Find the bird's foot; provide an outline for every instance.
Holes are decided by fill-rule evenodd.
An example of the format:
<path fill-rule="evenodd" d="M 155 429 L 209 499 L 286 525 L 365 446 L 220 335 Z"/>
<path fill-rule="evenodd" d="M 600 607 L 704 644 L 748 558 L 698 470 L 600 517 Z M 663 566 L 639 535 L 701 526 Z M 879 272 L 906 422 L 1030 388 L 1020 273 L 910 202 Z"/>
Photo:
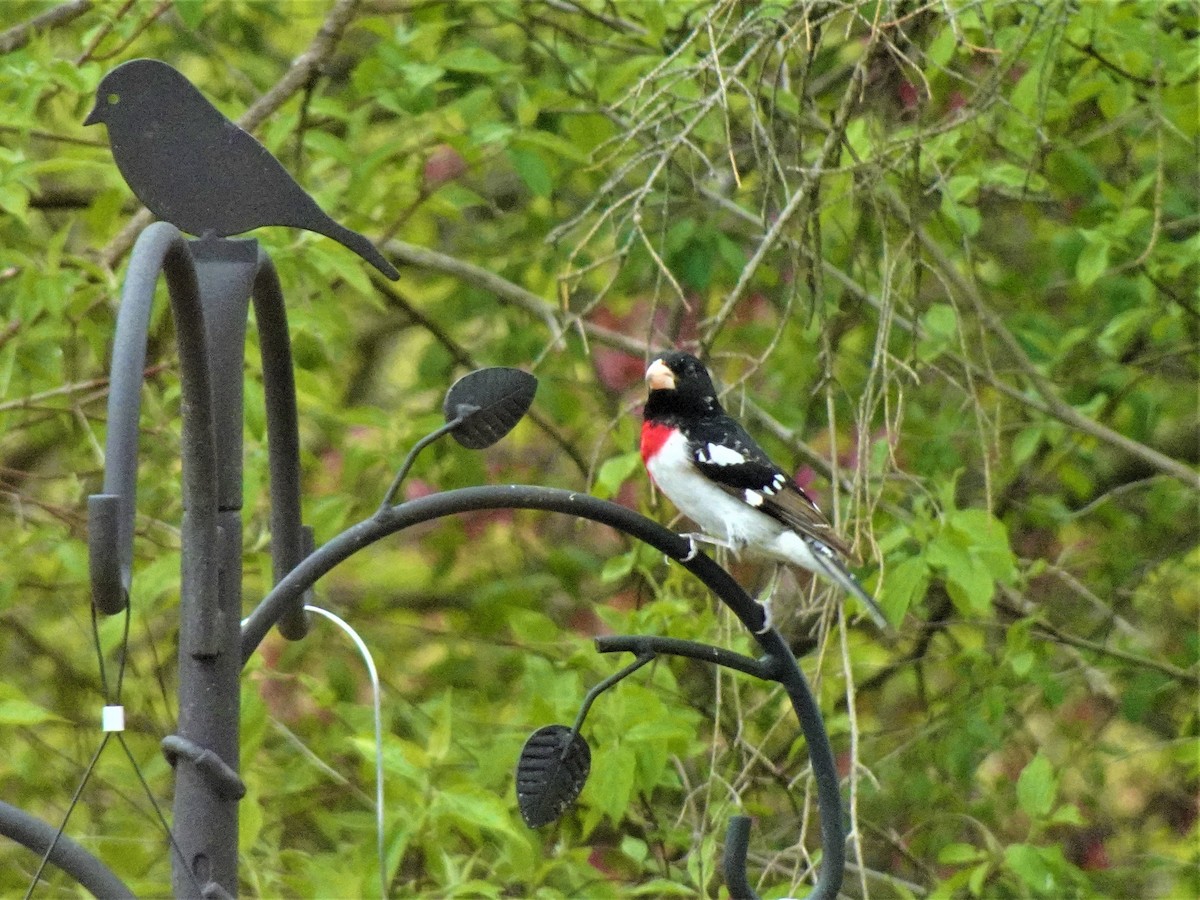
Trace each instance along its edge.
<path fill-rule="evenodd" d="M 771 597 L 766 598 L 757 602 L 763 607 L 764 615 L 763 625 L 754 633 L 761 635 L 768 632 L 773 629 L 773 618 L 771 602 Z"/>
<path fill-rule="evenodd" d="M 771 601 L 778 584 L 780 568 L 777 564 L 773 569 L 770 579 L 766 588 L 757 600 L 764 612 L 764 620 L 761 628 L 757 630 L 755 634 L 763 634 L 773 629 L 773 618 Z"/>
<path fill-rule="evenodd" d="M 740 549 L 739 545 L 731 541 L 721 539 L 705 533 L 684 533 L 679 536 L 687 539 L 692 543 L 693 547 L 698 543 L 704 543 L 716 547 L 732 551 L 736 553 Z"/>
<path fill-rule="evenodd" d="M 695 535 L 691 534 L 680 535 L 688 540 L 689 548 L 687 555 L 682 558 L 680 562 L 690 562 L 698 556 L 699 552 L 698 544 Z"/>

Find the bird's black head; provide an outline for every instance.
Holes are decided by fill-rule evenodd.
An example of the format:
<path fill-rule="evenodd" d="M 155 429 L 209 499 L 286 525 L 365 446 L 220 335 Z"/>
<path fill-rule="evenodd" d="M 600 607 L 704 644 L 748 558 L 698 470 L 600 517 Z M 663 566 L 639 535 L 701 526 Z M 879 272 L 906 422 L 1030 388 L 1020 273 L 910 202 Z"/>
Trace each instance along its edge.
<path fill-rule="evenodd" d="M 707 416 L 723 412 L 717 398 L 716 391 L 707 369 L 696 357 L 681 351 L 668 351 L 658 356 L 649 366 L 645 376 L 650 389 L 645 415 L 649 418 L 661 415 Z"/>
<path fill-rule="evenodd" d="M 201 96 L 197 90 L 181 73 L 161 61 L 149 59 L 135 59 L 117 66 L 104 77 L 97 88 L 95 105 L 83 124 L 91 125 L 103 122 L 111 128 L 116 124 L 153 118 L 158 110 L 180 109 L 193 99 L 192 95 Z"/>

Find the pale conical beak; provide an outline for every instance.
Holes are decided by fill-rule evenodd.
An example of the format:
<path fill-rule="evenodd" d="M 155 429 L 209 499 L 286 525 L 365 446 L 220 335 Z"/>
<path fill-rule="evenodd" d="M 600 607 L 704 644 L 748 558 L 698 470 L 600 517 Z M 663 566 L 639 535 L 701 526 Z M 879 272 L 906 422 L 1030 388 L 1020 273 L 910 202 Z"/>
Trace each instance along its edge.
<path fill-rule="evenodd" d="M 646 372 L 645 378 L 651 390 L 673 390 L 675 386 L 675 375 L 662 360 L 658 359 L 651 363 Z"/>

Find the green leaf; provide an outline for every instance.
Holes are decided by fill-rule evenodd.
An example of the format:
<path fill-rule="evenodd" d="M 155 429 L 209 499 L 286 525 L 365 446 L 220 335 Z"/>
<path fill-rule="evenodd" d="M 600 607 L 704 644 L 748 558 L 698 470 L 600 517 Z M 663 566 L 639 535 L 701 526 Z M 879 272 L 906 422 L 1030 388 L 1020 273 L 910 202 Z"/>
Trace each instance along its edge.
<path fill-rule="evenodd" d="M 513 140 L 514 145 L 540 148 L 571 162 L 579 164 L 586 164 L 589 160 L 589 154 L 567 140 L 555 134 L 538 130 L 529 130 L 518 133 Z"/>
<path fill-rule="evenodd" d="M 238 805 L 238 845 L 239 853 L 244 854 L 249 853 L 254 847 L 260 835 L 264 822 L 263 810 L 259 798 L 256 794 L 251 793 L 244 797 Z"/>
<path fill-rule="evenodd" d="M 972 868 L 967 884 L 972 896 L 980 896 L 983 890 L 985 881 L 992 871 L 992 862 L 984 862 Z"/>
<path fill-rule="evenodd" d="M 649 848 L 645 841 L 631 835 L 626 835 L 621 841 L 620 846 L 621 852 L 626 856 L 635 861 L 640 862 L 646 859 L 649 854 Z"/>
<path fill-rule="evenodd" d="M 926 52 L 926 57 L 935 68 L 943 68 L 954 55 L 958 45 L 958 39 L 953 29 L 946 28 L 940 30 L 929 46 Z"/>
<path fill-rule="evenodd" d="M 921 336 L 918 348 L 918 356 L 925 361 L 931 361 L 939 355 L 954 346 L 958 327 L 957 315 L 953 307 L 947 304 L 933 304 L 920 318 Z"/>
<path fill-rule="evenodd" d="M 1050 762 L 1040 751 L 1023 769 L 1017 781 L 1017 797 L 1022 810 L 1033 819 L 1042 819 L 1050 812 L 1057 792 L 1057 781 Z"/>
<path fill-rule="evenodd" d="M 604 563 L 599 576 L 602 583 L 608 584 L 623 579 L 632 572 L 637 556 L 636 549 L 618 556 L 610 558 Z"/>
<path fill-rule="evenodd" d="M 880 601 L 890 620 L 894 622 L 901 621 L 914 601 L 923 596 L 929 581 L 928 566 L 924 558 L 918 556 L 906 559 L 895 566 L 888 568 L 883 583 L 883 592 Z"/>
<path fill-rule="evenodd" d="M 553 189 L 553 179 L 549 170 L 539 153 L 518 147 L 509 147 L 507 152 L 511 163 L 524 183 L 535 196 L 544 197 L 549 197 Z"/>
<path fill-rule="evenodd" d="M 1008 657 L 1009 664 L 1014 674 L 1021 678 L 1027 676 L 1031 670 L 1036 657 L 1032 651 L 1027 650 L 1013 654 Z"/>
<path fill-rule="evenodd" d="M 446 70 L 488 75 L 501 73 L 510 70 L 512 66 L 484 48 L 476 46 L 467 46 L 457 48 L 439 56 L 437 62 Z"/>
<path fill-rule="evenodd" d="M 1011 446 L 1011 453 L 1013 464 L 1019 467 L 1029 461 L 1033 454 L 1040 445 L 1043 437 L 1043 432 L 1041 426 L 1034 426 L 1020 430 L 1013 439 Z"/>
<path fill-rule="evenodd" d="M 973 845 L 962 843 L 951 843 L 940 849 L 937 856 L 938 862 L 949 865 L 957 865 L 976 862 L 987 857 L 986 852 Z"/>
<path fill-rule="evenodd" d="M 206 16 L 203 0 L 174 0 L 173 7 L 182 22 L 190 29 L 196 29 L 200 27 Z"/>
<path fill-rule="evenodd" d="M 636 886 L 627 886 L 622 888 L 620 894 L 624 896 L 657 898 L 664 897 L 696 897 L 695 889 L 691 886 L 676 880 L 659 878 L 647 881 Z"/>
<path fill-rule="evenodd" d="M 607 746 L 594 752 L 590 779 L 580 799 L 599 809 L 614 823 L 621 821 L 632 797 L 637 761 L 634 752 L 623 744 Z"/>
<path fill-rule="evenodd" d="M 957 175 L 950 178 L 947 183 L 947 192 L 956 202 L 970 199 L 977 191 L 980 179 L 974 175 Z"/>
<path fill-rule="evenodd" d="M 1047 187 L 1046 179 L 1039 174 L 1028 169 L 1008 163 L 1002 163 L 986 169 L 985 178 L 988 183 L 995 184 L 1014 189 L 1035 192 L 1045 191 Z"/>
<path fill-rule="evenodd" d="M 435 84 L 445 75 L 446 69 L 439 65 L 430 65 L 412 61 L 403 65 L 400 71 L 408 87 L 414 92 L 423 90 Z"/>
<path fill-rule="evenodd" d="M 624 483 L 640 467 L 641 459 L 639 451 L 632 451 L 608 459 L 601 465 L 597 473 L 592 493 L 599 498 L 608 499 L 616 495 Z"/>
<path fill-rule="evenodd" d="M 1057 825 L 1066 824 L 1080 826 L 1084 826 L 1086 822 L 1077 806 L 1073 804 L 1064 804 L 1056 809 L 1047 820 L 1047 824 L 1052 825 Z"/>
<path fill-rule="evenodd" d="M 985 615 L 989 610 L 995 587 L 994 581 L 983 566 L 978 564 L 969 555 L 958 559 L 947 568 L 947 590 L 958 609 L 969 615 Z"/>
<path fill-rule="evenodd" d="M 1006 584 L 1011 583 L 1016 576 L 1016 561 L 1011 549 L 1005 525 L 986 510 L 980 509 L 953 510 L 946 517 L 946 526 L 955 532 L 954 540 L 960 546 L 967 547 L 973 560 L 982 566 L 995 580 Z"/>
<path fill-rule="evenodd" d="M 1086 243 L 1076 262 L 1075 271 L 1076 280 L 1080 286 L 1086 288 L 1095 283 L 1108 269 L 1110 245 L 1108 239 L 1094 232 L 1085 232 Z"/>
<path fill-rule="evenodd" d="M 1005 848 L 1005 860 L 1010 869 L 1016 874 L 1033 890 L 1048 895 L 1056 888 L 1056 881 L 1053 870 L 1047 865 L 1040 848 L 1026 844 L 1014 844 Z"/>
<path fill-rule="evenodd" d="M 28 700 L 21 699 L 0 700 L 0 725 L 25 726 L 37 725 L 49 722 L 58 722 L 65 721 L 59 716 Z"/>
<path fill-rule="evenodd" d="M 957 331 L 957 315 L 953 307 L 948 304 L 932 304 L 928 310 L 920 317 L 923 330 L 929 337 L 943 342 L 947 342 L 954 337 Z"/>
<path fill-rule="evenodd" d="M 0 183 L 0 209 L 6 212 L 15 219 L 26 223 L 29 199 L 29 192 L 23 185 L 15 181 L 10 181 L 5 183 Z"/>
<path fill-rule="evenodd" d="M 988 611 L 995 587 L 995 583 L 987 568 L 970 548 L 963 546 L 951 529 L 943 529 L 926 548 L 925 557 L 929 564 L 942 570 L 946 578 L 947 590 L 958 609 L 968 615 L 981 615 Z"/>

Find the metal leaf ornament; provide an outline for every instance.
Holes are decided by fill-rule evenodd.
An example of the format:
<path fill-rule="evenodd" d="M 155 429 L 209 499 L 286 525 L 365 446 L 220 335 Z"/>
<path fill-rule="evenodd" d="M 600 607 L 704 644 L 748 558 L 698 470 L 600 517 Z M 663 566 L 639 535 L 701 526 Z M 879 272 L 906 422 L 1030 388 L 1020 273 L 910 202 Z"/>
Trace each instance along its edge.
<path fill-rule="evenodd" d="M 516 785 L 518 804 L 522 817 L 528 826 L 535 828 L 556 822 L 580 795 L 590 771 L 590 748 L 582 737 L 567 726 L 553 724 L 542 727 L 530 735 L 522 749 L 516 771 Z"/>
<path fill-rule="evenodd" d="M 444 407 L 445 419 L 449 422 L 461 417 L 462 421 L 450 432 L 459 443 L 469 449 L 483 449 L 495 443 L 507 434 L 521 419 L 529 409 L 536 392 L 537 380 L 532 374 L 516 368 L 494 367 L 474 371 L 462 377 L 452 385 L 445 398 Z"/>

